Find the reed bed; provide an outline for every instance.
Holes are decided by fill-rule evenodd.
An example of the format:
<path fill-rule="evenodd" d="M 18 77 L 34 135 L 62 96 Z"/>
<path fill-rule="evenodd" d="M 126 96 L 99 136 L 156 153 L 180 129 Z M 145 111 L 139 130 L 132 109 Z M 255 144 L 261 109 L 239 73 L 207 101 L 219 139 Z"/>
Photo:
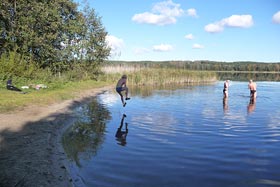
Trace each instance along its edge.
<path fill-rule="evenodd" d="M 123 74 L 128 74 L 128 84 L 133 85 L 164 85 L 176 83 L 180 84 L 183 83 L 193 84 L 194 83 L 209 83 L 217 81 L 216 73 L 212 72 L 204 71 L 193 71 L 184 69 L 170 68 L 146 68 L 133 66 L 123 67 L 117 66 L 113 67 L 112 66 L 108 67 L 104 67 L 103 70 L 106 70 L 102 77 L 103 81 L 115 81 L 119 79 Z"/>
<path fill-rule="evenodd" d="M 121 64 L 117 64 L 119 65 L 108 65 L 101 68 L 102 71 L 107 74 L 111 74 L 122 73 L 120 74 L 135 72 L 145 69 L 148 69 L 146 68 L 141 65 L 131 65 L 129 66 Z"/>

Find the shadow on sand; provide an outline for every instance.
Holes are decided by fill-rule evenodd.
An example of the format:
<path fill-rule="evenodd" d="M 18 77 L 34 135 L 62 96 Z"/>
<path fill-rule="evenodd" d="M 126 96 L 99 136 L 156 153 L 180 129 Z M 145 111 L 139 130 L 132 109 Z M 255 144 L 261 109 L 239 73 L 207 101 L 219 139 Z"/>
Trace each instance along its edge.
<path fill-rule="evenodd" d="M 72 180 L 69 176 L 67 170 L 67 156 L 64 152 L 61 142 L 63 132 L 79 118 L 75 112 L 76 108 L 82 105 L 87 105 L 96 99 L 96 97 L 91 96 L 78 101 L 74 101 L 71 105 L 61 111 L 57 112 L 35 122 L 27 122 L 20 131 L 15 132 L 7 128 L 1 131 L 0 132 L 0 186 L 10 187 L 21 186 L 35 187 L 36 186 L 70 186 Z"/>

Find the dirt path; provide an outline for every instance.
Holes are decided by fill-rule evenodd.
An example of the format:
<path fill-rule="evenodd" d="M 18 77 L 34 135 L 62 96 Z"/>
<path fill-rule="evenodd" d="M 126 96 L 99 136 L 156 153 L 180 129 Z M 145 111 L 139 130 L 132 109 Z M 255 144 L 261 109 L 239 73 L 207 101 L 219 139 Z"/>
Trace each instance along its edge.
<path fill-rule="evenodd" d="M 72 186 L 72 180 L 67 170 L 67 160 L 62 147 L 61 140 L 62 133 L 66 126 L 71 124 L 71 111 L 76 105 L 86 101 L 90 98 L 104 91 L 111 89 L 113 87 L 110 86 L 106 87 L 85 91 L 75 99 L 49 105 L 50 106 L 29 106 L 22 110 L 11 113 L 0 114 L 0 187 L 5 186 L 5 187 L 26 186 L 31 187 L 46 186 L 50 186 L 54 187 L 59 186 Z"/>

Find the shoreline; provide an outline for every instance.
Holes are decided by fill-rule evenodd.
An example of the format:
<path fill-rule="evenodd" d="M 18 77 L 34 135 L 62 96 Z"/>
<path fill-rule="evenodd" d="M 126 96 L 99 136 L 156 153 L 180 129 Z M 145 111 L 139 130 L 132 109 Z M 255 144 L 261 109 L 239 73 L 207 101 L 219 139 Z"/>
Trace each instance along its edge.
<path fill-rule="evenodd" d="M 28 186 L 32 187 L 43 186 L 73 186 L 73 182 L 74 182 L 70 173 L 68 162 L 62 146 L 61 139 L 66 128 L 73 124 L 73 116 L 71 116 L 71 110 L 78 105 L 88 101 L 91 98 L 107 90 L 112 88 L 112 85 L 83 91 L 80 95 L 73 99 L 44 106 L 30 105 L 21 110 L 0 114 L 0 186 L 14 186 Z"/>

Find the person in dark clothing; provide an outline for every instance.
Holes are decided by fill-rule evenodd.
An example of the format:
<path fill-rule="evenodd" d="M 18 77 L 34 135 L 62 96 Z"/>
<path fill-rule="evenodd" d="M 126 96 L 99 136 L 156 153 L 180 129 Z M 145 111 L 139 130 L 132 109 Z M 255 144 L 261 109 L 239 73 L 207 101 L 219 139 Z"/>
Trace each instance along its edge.
<path fill-rule="evenodd" d="M 115 135 L 116 139 L 119 143 L 117 144 L 124 146 L 125 146 L 127 142 L 126 143 L 126 139 L 128 132 L 128 123 L 125 123 L 125 130 L 122 130 L 123 125 L 124 121 L 124 119 L 126 116 L 127 115 L 123 114 L 119 128 L 118 128 L 116 133 Z"/>
<path fill-rule="evenodd" d="M 9 90 L 14 91 L 22 92 L 22 90 L 12 85 L 12 81 L 10 78 L 7 82 L 6 88 Z M 24 92 L 23 91 L 23 93 L 24 93 Z"/>

